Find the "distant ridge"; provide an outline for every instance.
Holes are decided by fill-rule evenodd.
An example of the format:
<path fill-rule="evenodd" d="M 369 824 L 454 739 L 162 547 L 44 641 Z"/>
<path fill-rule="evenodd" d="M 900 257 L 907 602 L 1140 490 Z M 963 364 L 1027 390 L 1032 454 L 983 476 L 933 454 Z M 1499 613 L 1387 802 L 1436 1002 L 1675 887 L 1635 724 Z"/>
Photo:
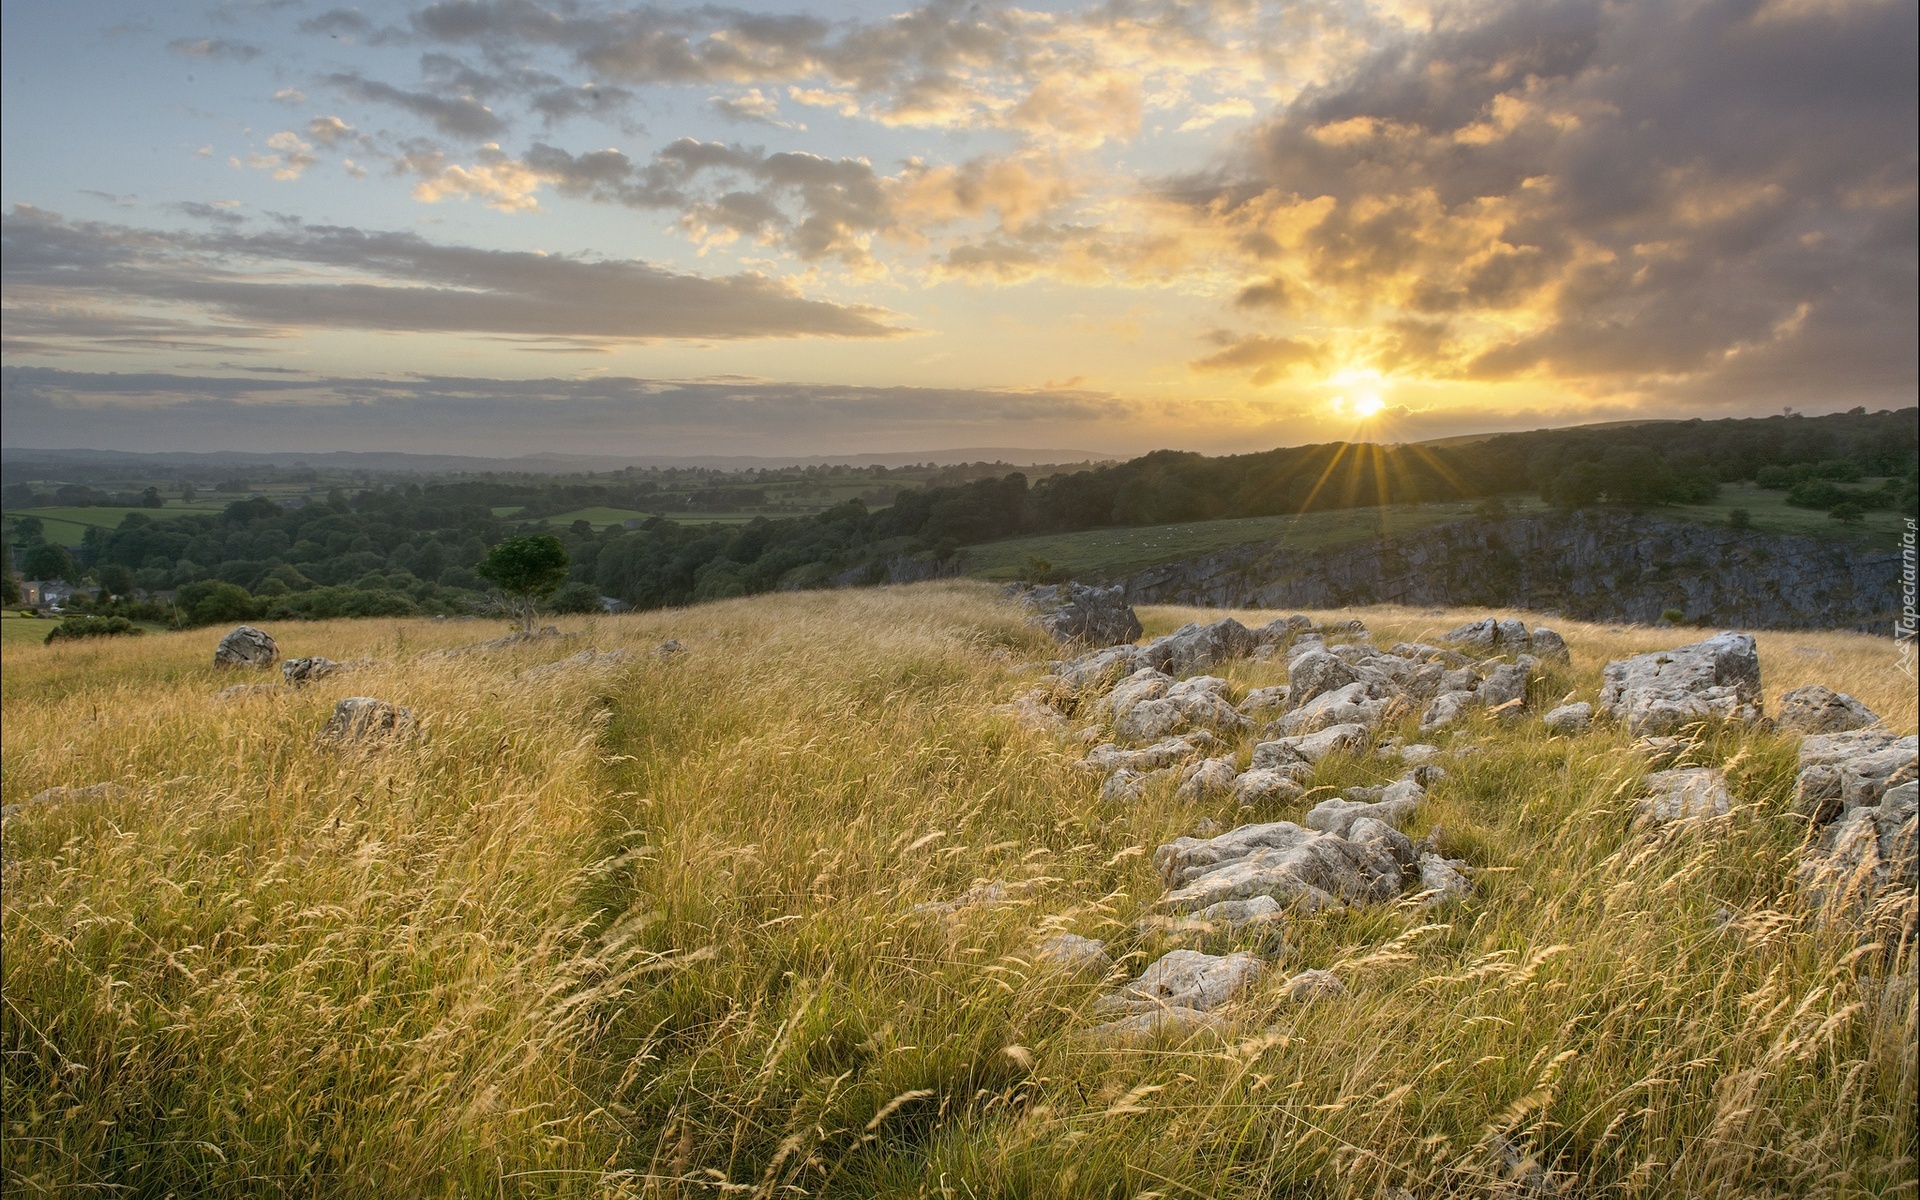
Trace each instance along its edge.
<path fill-rule="evenodd" d="M 1529 432 L 1565 432 L 1569 430 L 1598 430 L 1664 423 L 1681 423 L 1681 419 L 1671 418 L 1645 418 L 1593 423 L 1573 426 L 1544 427 L 1534 430 L 1502 430 L 1456 435 L 1419 441 L 1411 444 L 1431 448 L 1449 448 L 1475 444 L 1512 433 Z"/>
<path fill-rule="evenodd" d="M 1003 463 L 1013 467 L 1115 461 L 1120 456 L 1079 449 L 1045 449 L 1002 447 L 963 447 L 950 449 L 793 456 L 711 455 L 582 455 L 543 453 L 508 458 L 380 452 L 333 451 L 320 453 L 219 451 L 142 453 L 71 448 L 0 447 L 0 463 L 34 462 L 137 466 L 141 464 L 229 469 L 252 465 L 362 470 L 401 474 L 494 473 L 562 474 L 575 472 L 617 470 L 627 467 L 738 470 L 833 465 L 898 467 L 930 462 L 940 465 L 980 462 Z"/>

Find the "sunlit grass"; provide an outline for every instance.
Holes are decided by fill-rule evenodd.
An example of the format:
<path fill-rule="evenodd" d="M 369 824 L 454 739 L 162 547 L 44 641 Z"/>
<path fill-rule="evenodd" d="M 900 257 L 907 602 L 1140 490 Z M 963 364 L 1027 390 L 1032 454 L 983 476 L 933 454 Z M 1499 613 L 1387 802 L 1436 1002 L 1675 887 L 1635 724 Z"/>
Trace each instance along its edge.
<path fill-rule="evenodd" d="M 1127 975 L 1170 945 L 1133 927 L 1160 892 L 1150 849 L 1205 817 L 1235 823 L 1224 803 L 1188 808 L 1157 792 L 1128 813 L 1101 807 L 1071 748 L 987 713 L 1039 678 L 1016 668 L 1055 653 L 981 584 L 853 592 L 788 594 L 569 625 L 575 641 L 423 664 L 419 652 L 493 635 L 479 623 L 366 621 L 279 626 L 286 653 L 378 658 L 386 665 L 297 692 L 215 704 L 210 631 L 4 652 L 5 802 L 57 784 L 124 783 L 122 799 L 27 808 L 5 825 L 3 1037 L 7 1191 L 33 1195 L 111 1184 L 139 1194 L 1342 1196 L 1489 1194 L 1503 1187 L 1496 1138 L 1536 1157 L 1578 1195 L 1912 1195 L 1915 1000 L 1883 981 L 1912 969 L 1912 950 L 1811 921 L 1791 882 L 1801 831 L 1787 816 L 1793 746 L 1770 733 L 1715 732 L 1702 753 L 1728 764 L 1741 805 L 1712 827 L 1649 837 L 1629 823 L 1642 762 L 1613 731 L 1571 740 L 1485 724 L 1410 828 L 1485 868 L 1469 903 L 1293 917 L 1269 981 L 1238 1007 L 1231 1039 L 1108 1050 L 1084 1037 L 1102 981 L 1038 970 L 1031 945 L 1056 928 L 1106 938 Z M 1850 634 L 1761 634 L 1769 698 L 1800 681 L 1842 686 L 1911 730 L 1915 705 L 1887 642 Z M 421 736 L 377 753 L 338 756 L 311 744 L 334 699 L 360 693 L 412 706 Z M 1604 658 L 1686 640 L 1688 633 L 1560 623 L 1576 659 L 1536 685 L 1536 702 L 1594 693 Z M 1379 641 L 1433 635 L 1478 613 L 1358 610 Z M 1306 965 L 1336 970 L 1353 996 L 1304 1010 L 1285 1004 L 1274 985 Z M 1013 902 L 947 919 L 911 910 L 990 878 L 1013 885 Z M 609 671 L 516 677 L 585 645 L 634 653 Z M 1390 777 L 1372 758 L 1329 762 L 1313 783 L 1326 788 Z M 1237 687 L 1280 681 L 1280 666 L 1242 662 L 1228 672 Z M 1146 609 L 1150 634 L 1217 612 Z M 664 662 L 644 653 L 669 635 L 689 649 Z M 1297 818 L 1313 797 L 1260 819 Z M 1201 948 L 1252 947 L 1220 933 Z"/>

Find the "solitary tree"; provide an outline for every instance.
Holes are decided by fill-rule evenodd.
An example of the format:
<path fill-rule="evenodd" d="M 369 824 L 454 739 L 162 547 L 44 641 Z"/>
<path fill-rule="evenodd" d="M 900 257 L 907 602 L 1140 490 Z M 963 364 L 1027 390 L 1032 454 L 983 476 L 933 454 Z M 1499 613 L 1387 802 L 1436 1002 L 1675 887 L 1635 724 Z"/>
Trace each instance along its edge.
<path fill-rule="evenodd" d="M 131 596 L 134 590 L 134 581 L 132 573 L 126 566 L 118 564 L 110 564 L 100 569 L 98 576 L 101 589 L 104 596 Z"/>
<path fill-rule="evenodd" d="M 499 588 L 523 632 L 531 632 L 539 603 L 551 595 L 565 579 L 570 557 L 560 541 L 551 535 L 537 534 L 511 538 L 492 548 L 475 572 Z"/>

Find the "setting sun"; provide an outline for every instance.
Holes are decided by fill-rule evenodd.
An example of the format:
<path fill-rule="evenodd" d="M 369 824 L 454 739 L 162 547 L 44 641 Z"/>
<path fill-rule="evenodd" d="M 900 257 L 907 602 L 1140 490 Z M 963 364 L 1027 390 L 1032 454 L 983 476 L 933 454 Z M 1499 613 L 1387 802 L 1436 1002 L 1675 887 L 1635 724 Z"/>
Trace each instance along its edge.
<path fill-rule="evenodd" d="M 1351 407 L 1354 415 L 1363 420 L 1369 419 L 1380 413 L 1384 407 L 1384 403 L 1378 396 L 1362 396 L 1352 400 Z"/>

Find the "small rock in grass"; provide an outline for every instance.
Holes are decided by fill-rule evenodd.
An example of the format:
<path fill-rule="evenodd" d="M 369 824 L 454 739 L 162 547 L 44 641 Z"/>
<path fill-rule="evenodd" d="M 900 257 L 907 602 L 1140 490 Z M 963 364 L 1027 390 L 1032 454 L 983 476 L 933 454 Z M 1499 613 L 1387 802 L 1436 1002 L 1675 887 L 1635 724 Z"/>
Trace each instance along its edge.
<path fill-rule="evenodd" d="M 1425 902 L 1430 906 L 1454 900 L 1464 899 L 1471 895 L 1472 885 L 1461 869 L 1467 865 L 1464 860 L 1449 860 L 1430 853 L 1421 856 L 1418 864 L 1422 890 L 1427 893 Z"/>
<path fill-rule="evenodd" d="M 1112 964 L 1104 942 L 1069 933 L 1060 933 L 1048 938 L 1039 944 L 1034 955 L 1036 961 L 1071 971 L 1104 970 Z"/>
<path fill-rule="evenodd" d="M 1290 1000 L 1301 1003 L 1310 1003 L 1321 1000 L 1332 1000 L 1346 997 L 1349 993 L 1344 984 L 1329 971 L 1314 969 L 1309 969 L 1296 974 L 1284 982 L 1280 990 Z"/>
<path fill-rule="evenodd" d="M 1779 714 L 1776 720 L 1777 728 L 1811 734 L 1823 734 L 1856 730 L 1879 724 L 1880 717 L 1853 697 L 1819 685 L 1811 685 L 1789 691 L 1781 697 Z"/>
<path fill-rule="evenodd" d="M 350 745 L 369 745 L 387 742 L 405 736 L 413 731 L 415 724 L 411 709 L 371 697 L 349 697 L 339 701 L 317 739 L 321 744 L 342 747 Z"/>
<path fill-rule="evenodd" d="M 1641 809 L 1653 822 L 1665 822 L 1725 815 L 1731 808 L 1731 798 L 1722 772 L 1715 768 L 1683 768 L 1653 773 L 1646 778 L 1648 798 L 1642 802 Z"/>
<path fill-rule="evenodd" d="M 264 631 L 248 625 L 242 625 L 233 629 L 220 640 L 214 653 L 214 666 L 222 668 L 266 669 L 281 657 L 276 640 Z"/>
<path fill-rule="evenodd" d="M 1585 732 L 1592 725 L 1593 707 L 1589 702 L 1577 702 L 1556 707 L 1545 715 L 1543 722 L 1547 729 L 1555 734 L 1572 735 Z"/>

